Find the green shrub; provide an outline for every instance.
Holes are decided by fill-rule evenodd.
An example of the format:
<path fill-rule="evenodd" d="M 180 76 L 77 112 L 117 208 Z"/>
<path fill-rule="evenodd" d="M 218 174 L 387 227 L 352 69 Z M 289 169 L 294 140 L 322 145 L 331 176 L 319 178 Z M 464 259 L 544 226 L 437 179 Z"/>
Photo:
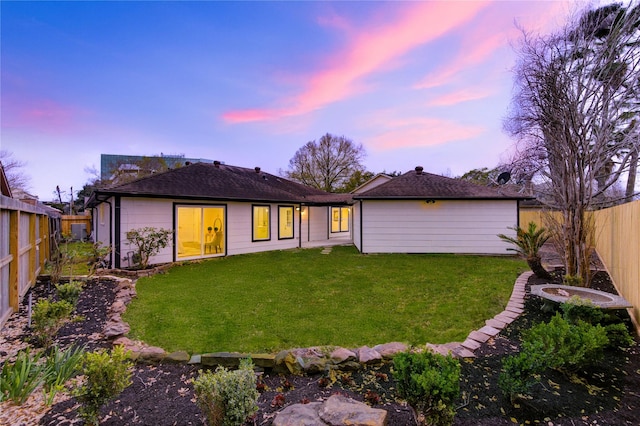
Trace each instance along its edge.
<path fill-rule="evenodd" d="M 40 357 L 39 353 L 32 358 L 28 350 L 18 352 L 16 359 L 13 363 L 6 361 L 0 373 L 0 401 L 11 400 L 18 405 L 22 405 L 33 391 L 36 388 L 42 383 L 42 369 L 38 364 Z"/>
<path fill-rule="evenodd" d="M 34 306 L 32 313 L 32 329 L 38 342 L 45 348 L 50 345 L 58 331 L 65 323 L 73 310 L 73 305 L 66 301 L 53 302 L 47 299 L 40 299 Z"/>
<path fill-rule="evenodd" d="M 544 362 L 539 352 L 520 352 L 519 354 L 507 357 L 503 359 L 501 372 L 498 379 L 498 385 L 502 392 L 509 397 L 512 404 L 522 396 L 528 395 L 532 387 L 536 382 L 536 376 L 546 369 Z"/>
<path fill-rule="evenodd" d="M 219 366 L 214 373 L 207 371 L 200 371 L 199 377 L 194 380 L 194 387 L 197 403 L 207 418 L 210 426 L 232 426 L 241 425 L 258 410 L 257 401 L 259 394 L 256 388 L 256 380 L 251 359 L 246 359 L 241 361 L 239 370 L 231 371 Z"/>
<path fill-rule="evenodd" d="M 51 405 L 57 392 L 64 390 L 64 385 L 68 380 L 76 375 L 80 371 L 81 363 L 84 353 L 84 347 L 71 347 L 66 350 L 61 350 L 56 346 L 53 347 L 45 361 L 44 368 L 44 387 L 45 401 L 46 405 Z"/>
<path fill-rule="evenodd" d="M 607 347 L 612 349 L 627 348 L 634 344 L 634 340 L 633 337 L 627 328 L 625 324 L 621 323 L 615 323 L 613 324 L 609 324 L 604 327 L 606 332 L 607 337 L 609 342 Z"/>
<path fill-rule="evenodd" d="M 85 383 L 74 393 L 81 404 L 79 411 L 80 416 L 90 425 L 97 425 L 99 421 L 99 411 L 102 406 L 120 393 L 131 384 L 131 369 L 132 363 L 127 359 L 127 355 L 122 346 L 117 346 L 109 353 L 103 350 L 84 353 L 81 372 L 85 377 Z"/>
<path fill-rule="evenodd" d="M 407 400 L 410 405 L 419 413 L 425 416 L 426 424 L 435 425 L 448 425 L 452 423 L 455 412 L 452 404 L 459 395 L 460 366 L 459 361 L 449 356 L 444 356 L 427 351 L 419 353 L 400 353 L 394 357 L 394 363 L 393 374 L 397 382 L 397 387 L 399 395 Z"/>
<path fill-rule="evenodd" d="M 71 281 L 65 284 L 58 284 L 55 286 L 56 288 L 57 295 L 59 299 L 68 302 L 74 307 L 76 306 L 83 288 L 84 284 L 80 281 Z"/>
<path fill-rule="evenodd" d="M 568 275 L 564 275 L 563 277 L 563 281 L 564 285 L 580 287 L 584 287 L 584 281 L 582 277 L 580 276 Z"/>
<path fill-rule="evenodd" d="M 592 300 L 581 298 L 577 296 L 573 296 L 560 306 L 564 318 L 572 324 L 576 324 L 580 321 L 583 321 L 593 325 L 599 324 L 603 321 L 605 316 L 602 309 L 593 304 Z"/>
<path fill-rule="evenodd" d="M 584 366 L 598 361 L 602 356 L 606 347 L 610 344 L 606 329 L 600 325 L 593 325 L 584 321 L 579 321 L 575 324 L 570 323 L 558 313 L 547 323 L 539 323 L 523 334 L 522 351 L 517 355 L 508 357 L 503 360 L 498 383 L 501 390 L 504 394 L 509 396 L 512 403 L 521 396 L 527 394 L 535 382 L 535 375 L 540 374 L 549 368 L 564 371 L 574 371 Z"/>
<path fill-rule="evenodd" d="M 603 351 L 608 344 L 606 330 L 601 325 L 594 325 L 581 321 L 576 324 L 572 324 L 563 318 L 560 314 L 556 314 L 549 323 L 537 324 L 525 333 L 522 348 L 524 352 L 536 353 L 536 356 L 541 356 L 547 366 L 554 369 L 563 370 L 574 370 L 597 361 L 602 357 Z"/>

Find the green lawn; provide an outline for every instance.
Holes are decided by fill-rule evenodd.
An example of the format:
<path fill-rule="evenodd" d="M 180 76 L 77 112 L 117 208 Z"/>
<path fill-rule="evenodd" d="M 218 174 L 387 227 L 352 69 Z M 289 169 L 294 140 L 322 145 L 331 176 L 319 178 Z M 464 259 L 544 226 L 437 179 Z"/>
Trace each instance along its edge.
<path fill-rule="evenodd" d="M 152 345 L 160 346 L 168 351 L 183 350 L 193 353 L 222 351 L 271 352 L 286 348 L 326 345 L 353 347 L 397 341 L 418 345 L 464 340 L 470 331 L 483 326 L 485 321 L 503 310 L 511 293 L 516 277 L 527 268 L 525 262 L 509 257 L 386 254 L 382 255 L 362 255 L 353 247 L 338 246 L 328 255 L 321 254 L 319 249 L 289 250 L 227 257 L 174 267 L 166 274 L 140 279 L 137 284 L 138 297 L 130 304 L 123 319 L 131 324 L 131 335 Z"/>

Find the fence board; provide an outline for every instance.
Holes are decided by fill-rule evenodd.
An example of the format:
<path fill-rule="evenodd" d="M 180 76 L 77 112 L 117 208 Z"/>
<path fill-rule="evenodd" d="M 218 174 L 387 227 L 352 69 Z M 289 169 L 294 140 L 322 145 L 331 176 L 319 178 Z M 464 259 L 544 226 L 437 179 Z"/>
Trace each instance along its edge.
<path fill-rule="evenodd" d="M 632 316 L 637 326 L 640 322 L 640 200 L 593 212 L 595 223 L 595 249 L 606 268 L 619 293 L 633 305 Z M 539 225 L 544 226 L 543 213 L 541 209 L 522 209 L 519 216 L 520 226 L 524 227 L 532 220 Z"/>

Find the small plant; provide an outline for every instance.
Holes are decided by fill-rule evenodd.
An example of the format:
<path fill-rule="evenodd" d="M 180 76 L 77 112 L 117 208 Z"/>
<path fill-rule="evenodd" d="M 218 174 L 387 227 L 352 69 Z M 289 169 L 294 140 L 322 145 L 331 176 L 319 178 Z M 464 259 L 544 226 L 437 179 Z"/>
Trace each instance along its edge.
<path fill-rule="evenodd" d="M 136 253 L 138 257 L 136 262 L 141 269 L 146 269 L 148 266 L 150 257 L 154 256 L 163 248 L 167 247 L 170 241 L 173 231 L 163 228 L 159 229 L 152 227 L 144 227 L 146 228 L 134 229 L 127 232 L 127 238 L 130 243 L 137 248 Z"/>
<path fill-rule="evenodd" d="M 577 296 L 573 296 L 560 306 L 564 318 L 572 324 L 576 324 L 580 321 L 583 321 L 593 325 L 602 323 L 605 316 L 602 309 L 593 304 L 592 300 L 581 298 Z"/>
<path fill-rule="evenodd" d="M 75 308 L 79 299 L 81 293 L 83 289 L 84 285 L 81 281 L 71 281 L 65 284 L 56 284 L 56 292 L 59 299 L 68 302 Z"/>
<path fill-rule="evenodd" d="M 541 262 L 541 258 L 539 251 L 547 240 L 551 237 L 544 227 L 537 229 L 535 222 L 530 222 L 526 231 L 518 226 L 509 228 L 516 231 L 516 236 L 515 238 L 502 234 L 498 234 L 499 238 L 516 246 L 507 250 L 514 251 L 526 260 L 533 273 L 540 278 L 548 279 L 552 278 L 549 272 L 544 269 Z"/>
<path fill-rule="evenodd" d="M 564 275 L 563 278 L 563 282 L 564 284 L 569 286 L 584 287 L 584 281 L 582 277 L 573 275 Z"/>
<path fill-rule="evenodd" d="M 111 353 L 101 350 L 94 352 L 88 352 L 83 355 L 81 372 L 85 377 L 85 383 L 74 393 L 81 404 L 79 411 L 80 416 L 90 425 L 97 425 L 99 421 L 99 411 L 102 406 L 120 393 L 131 384 L 131 369 L 132 363 L 127 359 L 127 355 L 122 346 L 115 346 Z"/>
<path fill-rule="evenodd" d="M 40 299 L 34 306 L 32 313 L 32 329 L 38 342 L 45 348 L 49 347 L 58 331 L 68 319 L 74 308 L 72 304 L 66 301 L 61 301 L 53 302 L 48 299 Z"/>
<path fill-rule="evenodd" d="M 13 363 L 6 361 L 0 373 L 0 402 L 6 400 L 11 400 L 18 405 L 22 405 L 33 391 L 44 381 L 41 373 L 42 369 L 38 364 L 40 357 L 39 353 L 32 358 L 28 349 L 23 351 L 18 352 L 16 359 Z"/>
<path fill-rule="evenodd" d="M 106 258 L 111 252 L 111 247 L 107 246 L 103 246 L 98 242 L 92 244 L 88 256 L 88 276 L 91 277 L 96 273 L 97 269 L 107 267 L 108 265 Z"/>
<path fill-rule="evenodd" d="M 198 377 L 193 381 L 197 403 L 207 418 L 210 426 L 228 426 L 241 425 L 258 410 L 257 401 L 259 394 L 256 388 L 256 379 L 251 359 L 242 359 L 238 370 L 230 371 L 223 367 L 218 367 L 214 373 L 207 371 L 201 371 Z"/>
<path fill-rule="evenodd" d="M 45 401 L 46 405 L 51 405 L 56 394 L 64 389 L 64 384 L 78 373 L 80 369 L 84 351 L 84 347 L 71 347 L 64 351 L 59 349 L 56 345 L 53 348 L 46 359 L 44 366 L 44 387 Z"/>
<path fill-rule="evenodd" d="M 616 323 L 604 326 L 606 333 L 609 342 L 607 347 L 612 349 L 627 348 L 634 344 L 634 340 L 631 334 L 627 328 L 624 323 Z"/>
<path fill-rule="evenodd" d="M 444 356 L 427 351 L 419 353 L 400 353 L 394 357 L 393 363 L 394 367 L 393 374 L 398 383 L 397 387 L 399 395 L 407 400 L 417 413 L 425 417 L 426 424 L 433 425 L 451 425 L 455 412 L 453 405 L 460 392 L 459 382 L 460 378 L 460 362 L 450 356 Z"/>
<path fill-rule="evenodd" d="M 271 407 L 276 408 L 281 408 L 285 405 L 286 401 L 286 397 L 281 393 L 277 393 L 274 397 L 271 402 Z"/>

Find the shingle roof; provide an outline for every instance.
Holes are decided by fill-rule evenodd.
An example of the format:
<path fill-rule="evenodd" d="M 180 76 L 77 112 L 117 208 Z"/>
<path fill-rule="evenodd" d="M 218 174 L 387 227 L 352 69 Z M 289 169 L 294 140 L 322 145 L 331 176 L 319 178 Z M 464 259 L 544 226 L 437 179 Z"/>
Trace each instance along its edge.
<path fill-rule="evenodd" d="M 444 199 L 524 199 L 530 198 L 500 187 L 486 187 L 469 182 L 423 172 L 421 166 L 361 194 L 354 194 L 353 199 L 412 199 L 421 198 Z"/>
<path fill-rule="evenodd" d="M 250 201 L 312 203 L 321 203 L 336 202 L 340 199 L 344 201 L 344 197 L 335 197 L 343 194 L 332 194 L 273 175 L 263 172 L 259 168 L 251 169 L 222 164 L 196 163 L 165 172 L 156 174 L 127 183 L 106 189 L 99 190 L 94 193 L 93 200 L 98 194 L 179 198 L 186 199 L 205 199 Z"/>

